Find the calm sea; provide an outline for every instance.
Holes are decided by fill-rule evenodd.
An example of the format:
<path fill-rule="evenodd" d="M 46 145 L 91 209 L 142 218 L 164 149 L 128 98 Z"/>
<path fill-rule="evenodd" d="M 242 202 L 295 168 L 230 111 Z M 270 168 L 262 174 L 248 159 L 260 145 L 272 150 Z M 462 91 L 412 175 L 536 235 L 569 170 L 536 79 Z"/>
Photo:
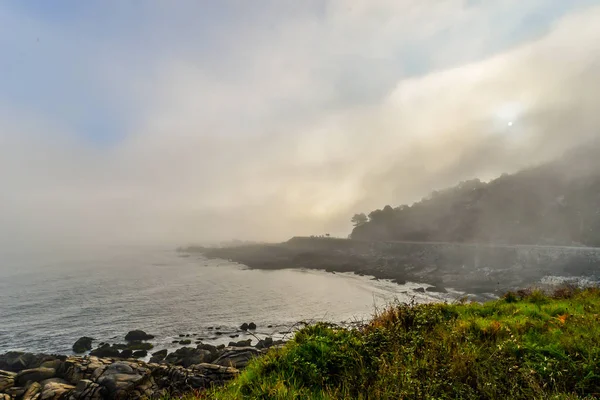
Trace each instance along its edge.
<path fill-rule="evenodd" d="M 70 354 L 73 341 L 84 335 L 112 343 L 123 342 L 123 337 L 129 330 L 142 329 L 157 336 L 153 342 L 156 349 L 176 347 L 170 343 L 181 334 L 195 335 L 208 343 L 225 343 L 242 322 L 256 322 L 258 336 L 281 336 L 296 322 L 303 319 L 339 322 L 369 318 L 375 309 L 395 300 L 425 302 L 456 298 L 459 294 L 421 294 L 411 290 L 422 285 L 412 283 L 401 285 L 348 274 L 332 274 L 318 271 L 288 270 L 267 271 L 251 270 L 241 265 L 219 260 L 209 260 L 197 255 L 182 255 L 172 249 L 120 247 L 94 251 L 81 251 L 76 254 L 2 254 L 0 261 L 0 353 L 11 350 Z M 211 328 L 217 328 L 227 334 L 217 337 Z"/>

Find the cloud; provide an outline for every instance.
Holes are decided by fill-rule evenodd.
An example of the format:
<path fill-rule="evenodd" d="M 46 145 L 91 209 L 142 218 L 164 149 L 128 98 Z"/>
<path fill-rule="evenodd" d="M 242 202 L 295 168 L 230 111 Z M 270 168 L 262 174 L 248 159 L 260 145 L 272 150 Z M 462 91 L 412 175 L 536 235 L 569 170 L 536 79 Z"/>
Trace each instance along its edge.
<path fill-rule="evenodd" d="M 133 47 L 127 36 L 107 47 L 107 39 L 82 38 L 92 48 L 80 50 L 91 57 L 84 65 L 96 65 L 86 76 L 100 97 L 77 105 L 89 114 L 98 100 L 113 97 L 120 111 L 119 140 L 103 146 L 78 132 L 78 125 L 0 98 L 0 177 L 4 192 L 0 214 L 0 237 L 4 243 L 63 242 L 99 242 L 180 243 L 231 238 L 279 240 L 295 234 L 348 233 L 352 213 L 417 200 L 431 191 L 471 177 L 488 178 L 551 158 L 597 133 L 598 75 L 599 7 L 573 12 L 546 28 L 522 25 L 525 17 L 547 8 L 547 2 L 381 1 L 352 1 L 310 2 L 303 7 L 294 2 L 273 2 L 262 10 L 248 10 L 250 16 L 228 21 L 229 31 L 215 22 L 205 32 L 219 33 L 217 39 L 198 38 L 200 45 L 194 46 L 195 37 L 157 36 L 154 57 Z M 173 9 L 149 8 L 143 14 L 142 31 L 162 12 L 174 19 Z M 156 24 L 158 33 L 174 26 Z M 63 29 L 41 24 L 39 29 Z M 510 43 L 511 35 L 519 38 L 520 43 Z M 55 102 L 65 101 L 56 93 Z"/>

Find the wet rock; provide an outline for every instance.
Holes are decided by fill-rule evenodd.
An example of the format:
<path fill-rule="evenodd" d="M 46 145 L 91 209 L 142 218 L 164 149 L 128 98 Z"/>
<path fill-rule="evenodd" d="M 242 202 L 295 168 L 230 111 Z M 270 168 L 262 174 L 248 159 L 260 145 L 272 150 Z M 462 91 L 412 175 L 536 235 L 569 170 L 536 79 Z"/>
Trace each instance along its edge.
<path fill-rule="evenodd" d="M 180 334 L 177 336 L 181 337 L 185 337 L 185 335 L 184 334 Z"/>
<path fill-rule="evenodd" d="M 219 335 L 223 335 L 223 332 L 217 331 L 216 330 L 215 334 L 221 336 Z"/>
<path fill-rule="evenodd" d="M 235 338 L 239 337 L 239 334 L 233 334 L 228 336 L 231 338 Z"/>
<path fill-rule="evenodd" d="M 133 330 L 135 331 L 131 331 L 125 336 L 125 340 L 130 341 L 138 341 L 149 340 L 154 338 L 154 336 L 147 333 L 141 330 Z"/>
<path fill-rule="evenodd" d="M 216 354 L 218 351 L 217 347 L 209 344 L 200 344 L 196 347 L 198 349 L 205 350 L 209 351 L 212 354 Z"/>
<path fill-rule="evenodd" d="M 187 340 L 182 340 L 178 343 L 184 345 L 188 345 L 191 344 L 191 340 L 185 339 Z"/>
<path fill-rule="evenodd" d="M 251 359 L 260 355 L 261 351 L 253 347 L 226 347 L 223 352 L 214 362 L 214 364 L 230 367 L 233 367 L 239 369 L 244 368 Z"/>
<path fill-rule="evenodd" d="M 91 351 L 90 355 L 103 358 L 108 357 L 119 357 L 120 353 L 119 349 L 107 344 L 104 345 Z"/>
<path fill-rule="evenodd" d="M 121 351 L 119 357 L 122 358 L 130 358 L 132 357 L 134 353 L 133 350 L 129 349 L 124 349 L 126 350 Z"/>
<path fill-rule="evenodd" d="M 267 328 L 271 328 L 274 326 L 272 325 L 268 325 Z"/>
<path fill-rule="evenodd" d="M 126 348 L 133 351 L 138 350 L 150 350 L 154 347 L 153 344 L 139 341 L 135 341 L 128 344 Z"/>
<path fill-rule="evenodd" d="M 46 379 L 53 378 L 56 374 L 56 370 L 53 368 L 35 368 L 31 369 L 24 370 L 18 373 L 15 378 L 15 382 L 17 386 L 25 386 L 27 382 L 39 382 Z"/>
<path fill-rule="evenodd" d="M 150 361 L 152 363 L 158 363 L 163 360 L 164 360 L 168 353 L 168 350 L 164 349 L 153 353 L 151 358 Z"/>
<path fill-rule="evenodd" d="M 416 288 L 412 290 L 415 292 L 422 293 L 425 293 L 425 289 L 421 287 L 420 288 Z"/>
<path fill-rule="evenodd" d="M 230 342 L 228 346 L 233 347 L 246 347 L 251 346 L 251 339 L 246 339 L 248 340 L 243 340 L 236 342 Z"/>
<path fill-rule="evenodd" d="M 217 350 L 221 350 L 225 349 L 226 346 L 223 344 L 219 344 L 221 345 L 216 346 Z"/>
<path fill-rule="evenodd" d="M 427 292 L 440 293 L 447 293 L 447 291 L 444 287 L 438 286 L 427 287 L 426 290 Z"/>
<path fill-rule="evenodd" d="M 240 327 L 241 330 L 246 331 L 247 331 L 249 326 L 248 323 L 243 323 Z"/>
<path fill-rule="evenodd" d="M 94 339 L 89 337 L 84 336 L 80 338 L 73 344 L 72 349 L 74 353 L 84 353 L 87 351 L 92 350 L 92 343 Z"/>
<path fill-rule="evenodd" d="M 142 358 L 147 356 L 148 352 L 145 350 L 138 350 L 134 352 L 133 353 L 133 357 L 136 358 Z"/>
<path fill-rule="evenodd" d="M 248 324 L 248 329 L 251 330 L 256 330 L 257 327 L 255 323 L 253 322 L 252 322 Z"/>

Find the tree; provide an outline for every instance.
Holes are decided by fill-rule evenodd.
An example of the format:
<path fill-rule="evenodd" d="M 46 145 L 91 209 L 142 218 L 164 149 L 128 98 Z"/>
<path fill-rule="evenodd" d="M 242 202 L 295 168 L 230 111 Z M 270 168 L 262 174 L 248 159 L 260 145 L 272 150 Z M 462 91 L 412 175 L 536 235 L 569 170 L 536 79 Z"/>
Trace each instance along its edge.
<path fill-rule="evenodd" d="M 354 225 L 355 226 L 359 226 L 363 225 L 368 222 L 368 217 L 363 213 L 359 213 L 361 214 L 356 214 L 352 217 L 351 221 Z"/>

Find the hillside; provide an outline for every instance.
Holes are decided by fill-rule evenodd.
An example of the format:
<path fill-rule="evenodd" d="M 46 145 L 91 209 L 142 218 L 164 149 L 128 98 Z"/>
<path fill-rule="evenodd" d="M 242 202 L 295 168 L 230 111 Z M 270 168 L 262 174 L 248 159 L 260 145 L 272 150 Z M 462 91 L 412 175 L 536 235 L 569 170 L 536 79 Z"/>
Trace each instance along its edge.
<path fill-rule="evenodd" d="M 381 210 L 376 210 L 367 215 L 356 215 L 353 219 L 355 227 L 351 235 L 352 239 L 369 240 L 464 242 L 516 244 L 572 245 L 600 246 L 600 147 L 599 142 L 567 153 L 558 160 L 510 175 L 506 174 L 486 184 L 477 179 L 466 181 L 447 189 L 433 192 L 430 196 L 410 206 L 404 205 L 394 208 L 387 206 Z"/>

